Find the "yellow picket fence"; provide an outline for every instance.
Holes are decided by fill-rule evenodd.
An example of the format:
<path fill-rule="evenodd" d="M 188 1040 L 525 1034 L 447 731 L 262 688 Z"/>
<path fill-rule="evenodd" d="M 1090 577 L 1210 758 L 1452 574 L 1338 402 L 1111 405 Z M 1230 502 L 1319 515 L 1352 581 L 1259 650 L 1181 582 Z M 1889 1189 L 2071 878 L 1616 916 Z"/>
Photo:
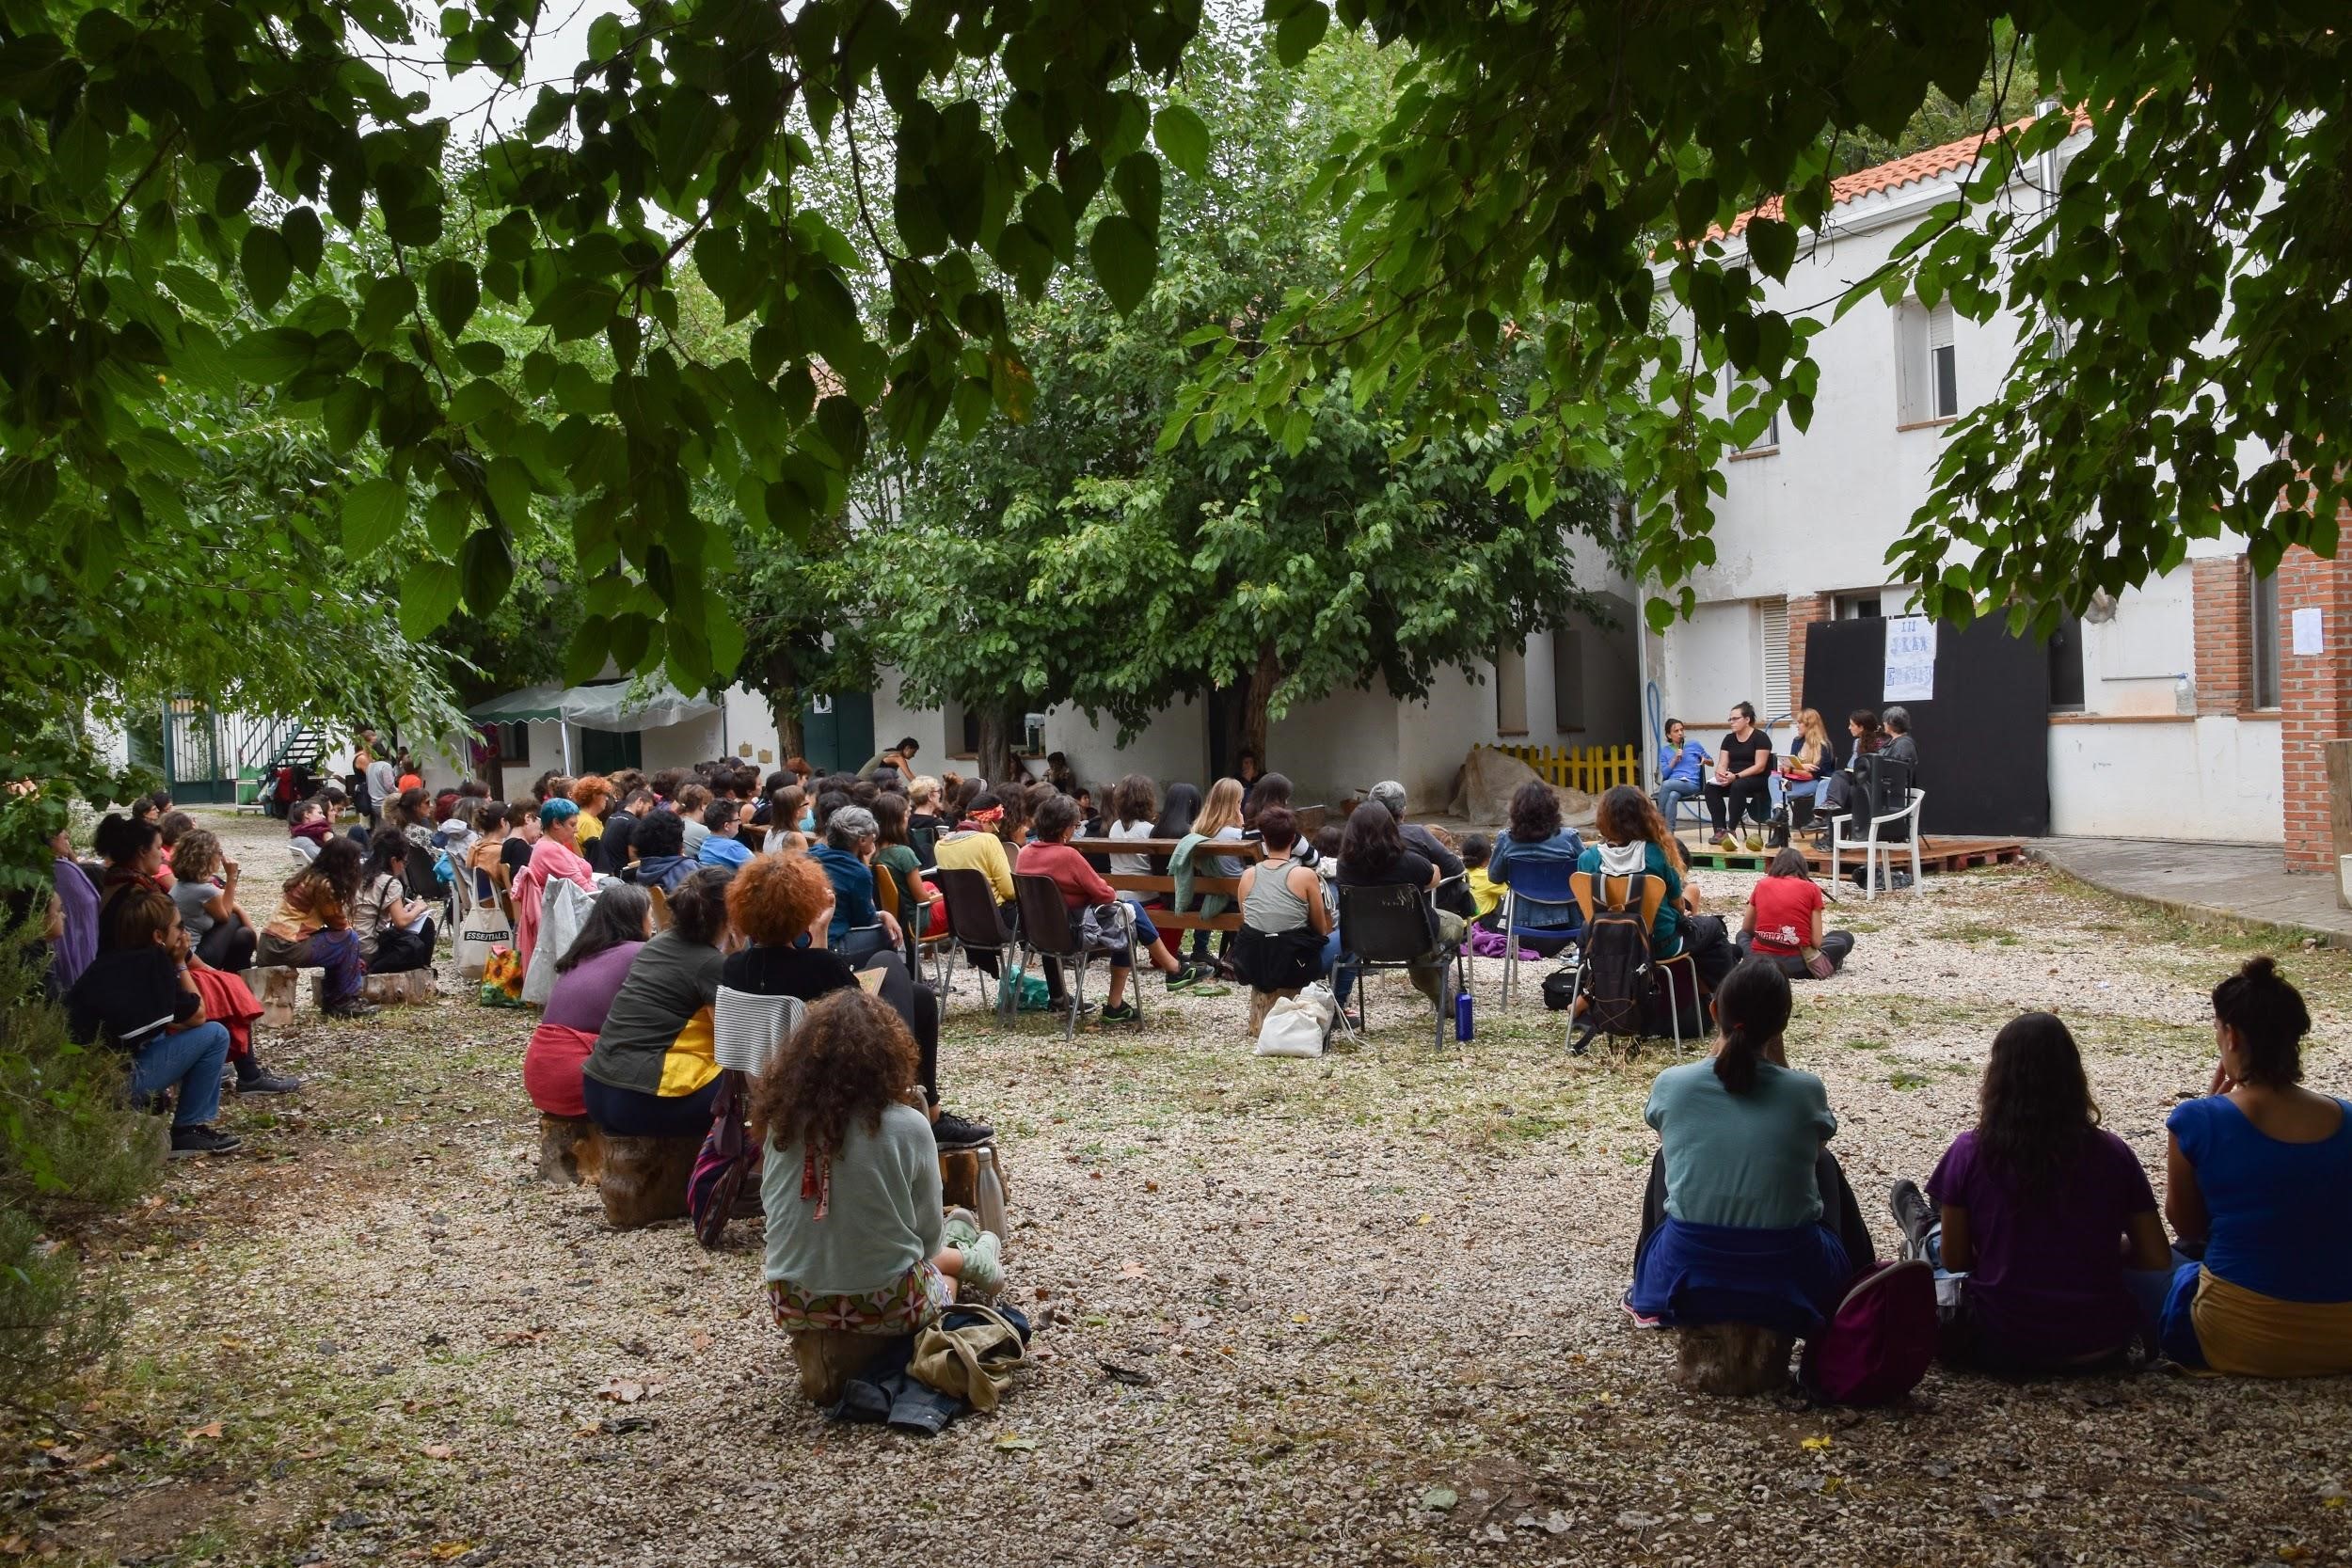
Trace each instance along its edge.
<path fill-rule="evenodd" d="M 1574 748 L 1522 746 L 1501 746 L 1496 749 L 1528 765 L 1541 778 L 1552 784 L 1597 795 L 1619 784 L 1639 785 L 1641 762 L 1638 746 L 1629 745 Z"/>

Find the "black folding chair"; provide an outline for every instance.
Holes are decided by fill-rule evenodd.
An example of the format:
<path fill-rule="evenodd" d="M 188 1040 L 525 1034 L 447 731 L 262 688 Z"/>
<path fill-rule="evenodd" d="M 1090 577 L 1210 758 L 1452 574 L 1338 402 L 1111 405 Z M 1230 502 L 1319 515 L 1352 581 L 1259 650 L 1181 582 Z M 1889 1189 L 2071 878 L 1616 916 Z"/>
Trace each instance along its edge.
<path fill-rule="evenodd" d="M 1016 951 L 1017 935 L 1006 927 L 994 892 L 985 873 L 975 868 L 941 868 L 934 876 L 945 900 L 949 927 L 948 937 L 939 942 L 933 951 L 940 956 L 938 986 L 942 1012 L 946 1009 L 957 955 L 961 953 L 969 960 L 977 954 L 994 958 L 1001 970 Z M 1010 992 L 1000 985 L 997 1010 L 1007 1014 Z"/>
<path fill-rule="evenodd" d="M 1112 956 L 1123 950 L 1130 965 L 1129 995 L 1133 998 L 1139 1020 L 1143 1010 L 1142 987 L 1133 974 L 1135 926 L 1129 920 L 1123 945 L 1089 947 L 1084 942 L 1058 884 L 1047 876 L 1016 873 L 1014 877 L 1024 954 L 1062 965 L 1067 984 L 1065 1038 L 1073 1038 L 1076 1021 L 1086 1009 L 1084 990 L 1088 960 L 1096 956 Z"/>
<path fill-rule="evenodd" d="M 1437 911 L 1426 890 L 1400 884 L 1359 886 L 1342 883 L 1339 888 L 1339 923 L 1342 953 L 1336 968 L 1352 972 L 1359 1022 L 1350 1022 L 1343 1007 L 1340 1020 L 1353 1036 L 1359 1026 L 1368 1032 L 1368 996 L 1363 983 L 1366 974 L 1375 970 L 1409 970 L 1434 953 L 1441 965 L 1435 1024 L 1436 1048 L 1443 1050 L 1455 1008 L 1463 944 L 1440 942 Z"/>

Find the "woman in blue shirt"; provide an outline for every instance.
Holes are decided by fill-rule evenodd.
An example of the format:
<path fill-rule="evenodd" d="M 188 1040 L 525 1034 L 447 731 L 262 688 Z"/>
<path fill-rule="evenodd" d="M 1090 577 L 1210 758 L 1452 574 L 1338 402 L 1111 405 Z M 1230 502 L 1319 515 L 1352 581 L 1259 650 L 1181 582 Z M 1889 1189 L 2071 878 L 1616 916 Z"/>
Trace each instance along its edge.
<path fill-rule="evenodd" d="M 1653 800 L 1671 832 L 1679 800 L 1702 797 L 1704 769 L 1709 758 L 1703 745 L 1686 738 L 1686 729 L 1681 720 L 1668 718 L 1664 726 L 1665 750 L 1661 761 L 1661 783 Z"/>
<path fill-rule="evenodd" d="M 1557 794 L 1541 780 L 1529 780 L 1515 792 L 1509 805 L 1510 828 L 1495 843 L 1487 869 L 1489 879 L 1498 886 L 1510 886 L 1516 874 L 1523 882 L 1530 879 L 1528 868 L 1538 867 L 1537 877 L 1555 872 L 1561 892 L 1555 896 L 1566 898 L 1566 877 L 1576 869 L 1584 844 L 1575 832 L 1564 826 Z M 1523 936 L 1535 933 L 1527 944 L 1544 952 L 1556 951 L 1581 927 L 1581 913 L 1572 901 L 1555 905 L 1548 889 L 1542 903 L 1518 905 L 1511 914 L 1511 926 Z"/>

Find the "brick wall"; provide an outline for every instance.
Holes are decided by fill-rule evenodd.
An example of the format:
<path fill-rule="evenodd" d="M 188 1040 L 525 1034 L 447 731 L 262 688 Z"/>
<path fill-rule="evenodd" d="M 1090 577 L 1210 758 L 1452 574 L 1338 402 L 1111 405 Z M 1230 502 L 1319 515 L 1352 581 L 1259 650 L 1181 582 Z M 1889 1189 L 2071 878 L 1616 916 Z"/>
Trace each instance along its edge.
<path fill-rule="evenodd" d="M 2193 667 L 2198 714 L 2202 715 L 2233 715 L 2249 703 L 2251 690 L 2250 624 L 2248 611 L 2249 582 L 2244 556 L 2192 561 Z"/>
<path fill-rule="evenodd" d="M 1831 595 L 1790 596 L 1788 600 L 1788 675 L 1791 711 L 1802 711 L 1805 705 L 1803 691 L 1807 626 L 1832 618 L 1833 607 Z M 1834 736 L 1843 734 L 1841 726 L 1834 723 L 1828 727 Z"/>
<path fill-rule="evenodd" d="M 2300 547 L 2288 551 L 2277 572 L 2280 626 L 2281 739 L 2286 860 L 2290 870 L 2333 871 L 2335 863 L 2323 742 L 2352 735 L 2352 563 L 2324 560 Z M 2298 656 L 2294 650 L 2293 619 L 2296 610 L 2317 609 L 2322 618 L 2322 648 L 2318 654 Z"/>

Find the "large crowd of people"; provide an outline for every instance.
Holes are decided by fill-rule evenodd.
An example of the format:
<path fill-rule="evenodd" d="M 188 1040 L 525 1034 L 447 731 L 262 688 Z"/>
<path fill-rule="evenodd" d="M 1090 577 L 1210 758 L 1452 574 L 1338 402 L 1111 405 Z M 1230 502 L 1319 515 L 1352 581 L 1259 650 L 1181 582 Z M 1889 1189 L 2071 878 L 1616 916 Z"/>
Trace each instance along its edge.
<path fill-rule="evenodd" d="M 1522 786 L 1492 840 L 1410 821 L 1406 791 L 1388 781 L 1311 835 L 1279 772 L 1191 784 L 1122 777 L 1096 810 L 1073 772 L 995 782 L 917 773 L 913 741 L 882 751 L 857 775 L 719 763 L 651 775 L 542 776 L 527 798 L 500 801 L 478 784 L 429 795 L 399 761 L 369 756 L 351 785 L 286 803 L 288 856 L 254 919 L 245 901 L 253 879 L 197 820 L 151 799 L 100 823 L 87 864 L 58 836 L 50 965 L 76 1033 L 123 1051 L 133 1096 L 169 1115 L 175 1154 L 235 1148 L 215 1123 L 224 1094 L 294 1091 L 254 1056 L 244 974 L 258 965 L 317 970 L 328 1016 L 365 1016 L 364 976 L 432 964 L 448 923 L 447 888 L 508 911 L 523 966 L 548 942 L 553 980 L 524 1053 L 520 1087 L 539 1111 L 624 1138 L 701 1139 L 738 1104 L 720 1063 L 722 1032 L 803 1006 L 742 1095 L 767 1232 L 765 1276 L 777 1323 L 794 1332 L 902 1333 L 1002 1284 L 1001 1240 L 941 1203 L 939 1152 L 990 1144 L 992 1127 L 942 1106 L 941 999 L 921 975 L 925 943 L 954 939 L 939 879 L 960 870 L 987 887 L 998 925 L 970 953 L 991 974 L 1009 962 L 1023 913 L 1015 877 L 1044 878 L 1069 927 L 1045 946 L 1107 957 L 1113 976 L 1100 1023 L 1133 1021 L 1132 970 L 1148 963 L 1175 993 L 1225 975 L 1275 993 L 1329 979 L 1344 1009 L 1351 979 L 1341 890 L 1409 887 L 1426 898 L 1430 949 L 1403 967 L 1429 998 L 1474 928 L 1574 955 L 1607 886 L 1656 884 L 1643 936 L 1653 959 L 1688 959 L 1710 1053 L 1658 1074 L 1645 1115 L 1660 1137 L 1625 1306 L 1643 1323 L 1748 1323 L 1801 1338 L 1819 1331 L 1873 1247 L 1832 1145 L 1839 1122 L 1822 1080 L 1789 1064 L 1790 980 L 1831 976 L 1852 954 L 1799 848 L 1780 851 L 1733 920 L 1705 910 L 1670 818 L 1682 800 L 1702 800 L 1722 840 L 1762 801 L 1833 809 L 1850 774 L 1810 711 L 1781 761 L 1745 703 L 1712 754 L 1671 728 L 1657 798 L 1622 784 L 1598 800 L 1590 837 L 1566 823 L 1549 785 Z M 1993 1038 L 1975 1127 L 1960 1132 L 1924 1186 L 1898 1182 L 1888 1200 L 1905 1251 L 1937 1270 L 1946 1357 L 2003 1371 L 2062 1372 L 2155 1354 L 2217 1371 L 2282 1376 L 2352 1370 L 2352 1220 L 2328 1195 L 2352 1173 L 2352 1106 L 2300 1086 L 2308 1010 L 2269 959 L 2253 960 L 2212 993 L 2218 1059 L 2208 1092 L 2171 1112 L 2161 1196 L 2126 1145 L 2103 1129 L 2079 1051 L 2058 1019 L 2027 1013 Z M 1903 714 L 1854 714 L 1854 757 L 1911 745 Z M 1046 963 L 1049 1006 L 1069 1006 L 1061 963 Z M 557 883 L 576 891 L 583 909 L 556 923 Z"/>

